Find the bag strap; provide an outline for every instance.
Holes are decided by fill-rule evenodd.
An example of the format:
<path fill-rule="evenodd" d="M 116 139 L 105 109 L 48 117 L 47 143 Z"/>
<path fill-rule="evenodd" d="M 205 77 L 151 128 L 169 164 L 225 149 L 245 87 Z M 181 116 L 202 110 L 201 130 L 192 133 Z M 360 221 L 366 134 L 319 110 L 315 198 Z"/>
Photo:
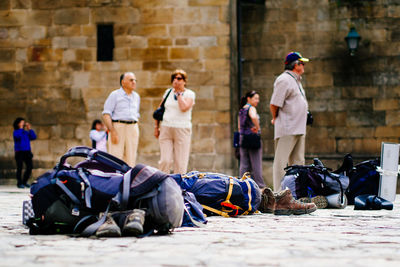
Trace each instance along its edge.
<path fill-rule="evenodd" d="M 301 94 L 305 100 L 305 96 L 302 90 L 303 90 L 301 83 L 300 84 L 298 83 L 296 78 L 291 74 L 289 72 L 285 72 L 292 77 L 294 80 L 295 78 L 295 81 Z"/>
<path fill-rule="evenodd" d="M 188 217 L 195 227 L 204 227 L 205 225 L 195 220 L 191 215 L 189 211 L 186 206 L 185 204 L 184 207 L 184 212 Z"/>
<path fill-rule="evenodd" d="M 230 217 L 227 212 L 224 212 L 210 207 L 206 205 L 202 205 L 203 208 L 214 213 L 222 216 L 225 217 L 229 218 Z"/>
<path fill-rule="evenodd" d="M 67 159 L 71 157 L 85 157 L 92 160 L 95 160 L 117 170 L 122 173 L 126 173 L 131 167 L 123 161 L 112 155 L 108 153 L 91 148 L 83 146 L 78 146 L 72 148 L 60 158 L 60 160 L 56 167 L 58 169 L 63 168 Z"/>
<path fill-rule="evenodd" d="M 160 107 L 164 107 L 166 100 L 171 92 L 172 90 L 172 88 L 171 88 L 164 99 L 163 100 L 160 106 Z"/>
<path fill-rule="evenodd" d="M 80 235 L 84 237 L 88 237 L 94 234 L 101 225 L 106 221 L 107 215 L 109 211 L 110 207 L 110 203 L 109 203 L 103 215 L 99 220 L 92 224 L 86 227 L 80 234 Z M 74 228 L 74 234 L 78 228 L 80 224 L 89 219 L 92 217 L 93 217 L 93 215 L 89 215 L 87 216 L 86 216 L 79 221 Z"/>

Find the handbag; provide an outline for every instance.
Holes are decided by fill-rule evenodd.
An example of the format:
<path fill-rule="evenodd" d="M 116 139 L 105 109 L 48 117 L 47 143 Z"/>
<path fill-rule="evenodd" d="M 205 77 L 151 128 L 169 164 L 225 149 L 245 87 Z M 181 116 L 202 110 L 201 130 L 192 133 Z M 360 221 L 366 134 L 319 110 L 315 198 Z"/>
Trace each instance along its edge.
<path fill-rule="evenodd" d="M 314 120 L 312 115 L 310 111 L 307 111 L 307 120 L 306 124 L 308 125 L 312 125 L 313 124 L 313 120 Z"/>
<path fill-rule="evenodd" d="M 243 136 L 242 141 L 240 146 L 243 148 L 250 149 L 259 149 L 261 146 L 261 136 L 257 133 L 251 133 L 249 134 L 243 134 Z M 246 120 L 250 118 L 249 115 L 249 108 L 247 111 L 247 113 Z"/>
<path fill-rule="evenodd" d="M 242 140 L 241 146 L 242 148 L 253 149 L 259 149 L 261 146 L 261 139 L 260 135 L 255 133 L 250 133 L 252 134 L 244 134 Z"/>
<path fill-rule="evenodd" d="M 165 111 L 165 102 L 172 90 L 173 89 L 170 89 L 166 96 L 163 100 L 159 108 L 156 109 L 153 114 L 153 118 L 156 120 L 161 121 L 163 120 L 163 116 Z"/>

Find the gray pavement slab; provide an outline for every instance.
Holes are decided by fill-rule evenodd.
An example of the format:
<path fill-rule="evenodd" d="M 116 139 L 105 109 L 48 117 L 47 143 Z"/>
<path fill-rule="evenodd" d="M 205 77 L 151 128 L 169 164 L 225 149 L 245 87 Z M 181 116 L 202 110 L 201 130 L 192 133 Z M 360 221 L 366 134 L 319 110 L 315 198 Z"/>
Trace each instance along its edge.
<path fill-rule="evenodd" d="M 178 228 L 169 236 L 152 236 L 140 239 L 132 237 L 110 238 L 77 238 L 60 235 L 44 236 L 31 236 L 22 224 L 22 201 L 29 198 L 27 189 L 19 189 L 9 186 L 0 186 L 0 266 L 152 266 L 328 266 L 400 266 L 400 195 L 396 198 L 394 211 L 355 211 L 351 205 L 342 210 L 336 209 L 321 209 L 309 215 L 293 216 L 275 216 L 271 214 L 261 214 L 235 218 L 209 217 L 209 222 L 204 228 Z"/>

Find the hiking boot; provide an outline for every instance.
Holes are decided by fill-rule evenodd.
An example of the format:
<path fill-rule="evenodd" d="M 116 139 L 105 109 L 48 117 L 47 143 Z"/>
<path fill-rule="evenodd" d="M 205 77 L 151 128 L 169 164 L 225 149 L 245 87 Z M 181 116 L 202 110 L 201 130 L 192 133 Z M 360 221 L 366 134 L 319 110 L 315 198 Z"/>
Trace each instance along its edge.
<path fill-rule="evenodd" d="M 98 237 L 119 237 L 121 236 L 121 232 L 120 229 L 113 219 L 111 215 L 112 214 L 107 214 L 106 220 L 97 230 L 95 234 Z"/>
<path fill-rule="evenodd" d="M 289 215 L 293 214 L 295 215 L 308 214 L 313 212 L 317 210 L 317 206 L 313 203 L 302 203 L 299 201 L 294 199 L 289 189 L 287 189 L 277 193 L 275 196 L 275 201 L 276 201 L 274 213 L 276 215 Z"/>
<path fill-rule="evenodd" d="M 258 210 L 263 213 L 274 213 L 275 199 L 273 192 L 270 188 L 265 187 L 261 192 L 261 202 L 259 206 Z"/>
<path fill-rule="evenodd" d="M 143 226 L 145 219 L 145 211 L 140 209 L 134 209 L 131 213 L 127 215 L 122 231 L 123 236 L 137 236 L 141 234 L 143 234 Z"/>
<path fill-rule="evenodd" d="M 320 195 L 311 198 L 307 197 L 299 198 L 298 201 L 302 203 L 313 203 L 316 205 L 318 209 L 323 209 L 327 207 L 328 206 L 328 202 L 325 196 Z"/>
<path fill-rule="evenodd" d="M 311 197 L 311 202 L 315 204 L 316 205 L 318 209 L 323 209 L 327 207 L 328 206 L 328 202 L 325 196 L 319 195 L 320 196 L 316 196 L 312 198 Z"/>

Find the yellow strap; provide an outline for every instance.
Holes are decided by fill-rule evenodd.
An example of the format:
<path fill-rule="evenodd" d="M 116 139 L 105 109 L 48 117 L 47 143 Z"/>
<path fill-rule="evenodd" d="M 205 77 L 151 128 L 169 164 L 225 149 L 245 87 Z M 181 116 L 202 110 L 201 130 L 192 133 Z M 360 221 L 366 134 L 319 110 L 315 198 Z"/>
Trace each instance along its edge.
<path fill-rule="evenodd" d="M 240 180 L 243 181 L 249 178 L 251 178 L 250 172 L 245 172 Z"/>
<path fill-rule="evenodd" d="M 233 188 L 233 183 L 234 185 L 233 178 L 231 177 L 229 177 L 229 186 L 228 193 L 227 197 L 225 201 L 229 203 L 230 203 L 230 198 L 232 194 Z"/>
<path fill-rule="evenodd" d="M 248 199 L 249 197 L 248 205 L 249 207 L 247 211 L 246 211 L 247 213 L 252 211 L 252 207 L 251 203 L 252 199 L 251 192 L 251 186 L 248 180 L 244 180 L 245 184 L 246 183 L 248 187 Z"/>
<path fill-rule="evenodd" d="M 224 217 L 229 217 L 228 213 L 215 209 L 205 205 L 202 205 L 204 209 L 205 209 L 220 215 Z"/>

